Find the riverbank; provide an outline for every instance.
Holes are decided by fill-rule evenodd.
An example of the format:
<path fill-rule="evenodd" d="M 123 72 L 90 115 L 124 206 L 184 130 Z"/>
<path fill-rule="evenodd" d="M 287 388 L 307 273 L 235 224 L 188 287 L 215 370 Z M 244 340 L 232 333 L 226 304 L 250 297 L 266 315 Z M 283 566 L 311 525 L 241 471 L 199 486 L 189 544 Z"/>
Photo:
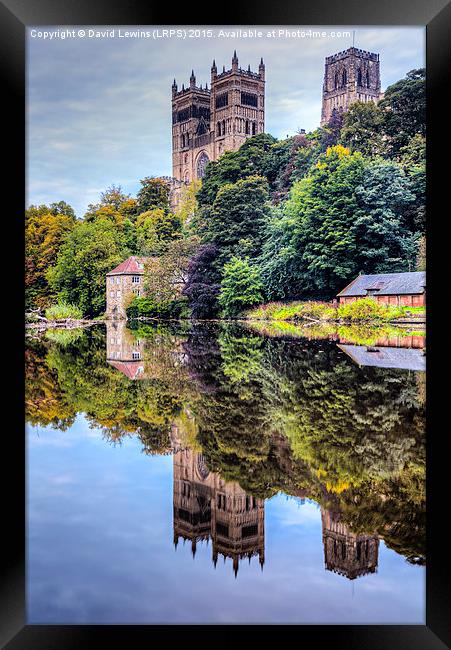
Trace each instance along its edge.
<path fill-rule="evenodd" d="M 364 324 L 371 325 L 390 324 L 403 326 L 411 325 L 423 327 L 426 322 L 426 313 L 425 308 L 386 305 L 378 302 L 372 298 L 363 298 L 347 304 L 335 304 L 317 301 L 273 302 L 261 305 L 247 311 L 244 315 L 245 320 L 302 323 L 334 323 L 338 325 L 355 324 Z"/>

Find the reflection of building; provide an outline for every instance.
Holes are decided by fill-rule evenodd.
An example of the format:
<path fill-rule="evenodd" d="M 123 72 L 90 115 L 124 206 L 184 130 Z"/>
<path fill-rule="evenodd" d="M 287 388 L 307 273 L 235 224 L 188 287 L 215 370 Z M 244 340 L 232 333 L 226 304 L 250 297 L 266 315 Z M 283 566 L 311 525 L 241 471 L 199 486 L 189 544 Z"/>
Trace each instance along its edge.
<path fill-rule="evenodd" d="M 337 346 L 350 357 L 354 362 L 360 366 L 369 366 L 385 368 L 401 369 L 417 371 L 425 371 L 426 361 L 426 356 L 422 349 L 414 348 L 381 347 L 375 346 L 343 345 L 341 344 Z"/>
<path fill-rule="evenodd" d="M 134 296 L 144 296 L 143 284 L 144 266 L 146 258 L 142 257 L 132 256 L 110 271 L 106 276 L 106 315 L 108 319 L 126 319 L 126 308 L 128 304 Z"/>
<path fill-rule="evenodd" d="M 327 124 L 335 111 L 339 114 L 347 111 L 353 102 L 376 102 L 381 98 L 380 85 L 380 71 L 379 54 L 369 52 L 353 47 L 346 50 L 325 58 L 325 67 L 321 121 L 321 126 Z"/>
<path fill-rule="evenodd" d="M 217 474 L 209 472 L 200 453 L 185 449 L 174 454 L 174 490 L 173 497 L 174 519 L 174 543 L 176 547 L 180 538 L 191 541 L 192 552 L 195 556 L 197 542 L 212 540 L 212 557 L 215 567 L 219 555 L 232 559 L 233 567 L 236 577 L 240 559 L 248 558 L 249 562 L 253 556 L 258 556 L 262 568 L 264 563 L 264 501 L 247 495 L 237 483 L 227 483 Z"/>
<path fill-rule="evenodd" d="M 377 535 L 355 534 L 350 531 L 346 524 L 341 521 L 339 514 L 322 508 L 321 510 L 325 566 L 327 570 L 335 572 L 352 580 L 361 576 L 377 572 L 379 539 Z"/>
<path fill-rule="evenodd" d="M 106 353 L 108 363 L 131 379 L 141 379 L 146 377 L 143 355 L 144 341 L 134 337 L 133 333 L 126 326 L 126 321 L 122 320 L 115 320 L 111 321 L 106 321 Z"/>
<path fill-rule="evenodd" d="M 235 51 L 232 61 L 232 68 L 218 73 L 214 60 L 211 69 L 211 89 L 196 85 L 196 77 L 192 71 L 189 87 L 178 89 L 175 79 L 172 88 L 172 140 L 173 178 L 187 183 L 204 176 L 207 163 L 218 158 L 224 151 L 235 151 L 251 136 L 264 132 L 264 114 L 265 67 L 262 59 L 257 73 L 250 70 L 250 66 L 246 70 L 239 68 L 237 55 Z"/>

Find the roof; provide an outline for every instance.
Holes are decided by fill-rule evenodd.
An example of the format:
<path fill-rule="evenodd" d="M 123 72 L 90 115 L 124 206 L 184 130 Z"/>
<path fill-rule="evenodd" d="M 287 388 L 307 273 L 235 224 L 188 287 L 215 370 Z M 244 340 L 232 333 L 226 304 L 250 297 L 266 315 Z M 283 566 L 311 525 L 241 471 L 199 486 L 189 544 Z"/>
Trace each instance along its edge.
<path fill-rule="evenodd" d="M 144 378 L 144 368 L 142 360 L 130 361 L 114 361 L 107 359 L 108 363 L 116 369 L 123 373 L 127 378 L 132 380 Z"/>
<path fill-rule="evenodd" d="M 376 291 L 377 295 L 390 295 L 423 294 L 426 284 L 426 275 L 425 271 L 419 271 L 415 272 L 395 273 L 366 275 L 360 275 L 342 290 L 336 297 L 345 296 L 366 296 L 368 288 Z"/>
<path fill-rule="evenodd" d="M 144 272 L 144 265 L 147 259 L 146 257 L 131 256 L 116 267 L 107 274 L 107 276 L 114 275 L 129 274 L 138 275 L 142 275 Z"/>
<path fill-rule="evenodd" d="M 360 366 L 372 366 L 384 368 L 392 368 L 419 371 L 425 371 L 426 359 L 425 355 L 421 349 L 411 348 L 383 347 L 383 348 L 352 345 L 338 345 L 354 362 Z"/>

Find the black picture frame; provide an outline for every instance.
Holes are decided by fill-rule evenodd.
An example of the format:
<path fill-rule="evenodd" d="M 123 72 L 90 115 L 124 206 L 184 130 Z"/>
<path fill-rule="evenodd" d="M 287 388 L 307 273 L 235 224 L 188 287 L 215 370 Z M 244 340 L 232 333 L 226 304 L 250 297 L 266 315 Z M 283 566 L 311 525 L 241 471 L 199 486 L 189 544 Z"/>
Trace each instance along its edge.
<path fill-rule="evenodd" d="M 11 145 L 4 144 L 4 160 L 8 163 L 4 197 L 4 249 L 14 254 L 6 289 L 7 335 L 5 346 L 8 396 L 5 410 L 13 414 L 11 423 L 4 431 L 4 464 L 13 470 L 3 489 L 3 556 L 5 567 L 0 592 L 0 643 L 11 650 L 34 648 L 98 648 L 111 640 L 129 649 L 144 640 L 157 642 L 169 633 L 187 640 L 186 626 L 102 626 L 26 626 L 25 605 L 25 460 L 23 367 L 19 360 L 24 338 L 23 309 L 23 198 L 25 183 L 25 28 L 31 25 L 133 24 L 286 25 L 417 25 L 426 26 L 428 140 L 427 185 L 428 326 L 427 453 L 427 572 L 426 625 L 316 626 L 273 626 L 278 637 L 288 631 L 299 636 L 298 642 L 305 647 L 326 643 L 349 650 L 402 648 L 439 650 L 451 646 L 450 579 L 448 573 L 449 544 L 443 528 L 447 525 L 446 484 L 448 455 L 445 448 L 447 440 L 446 383 L 438 375 L 444 364 L 443 317 L 439 311 L 442 300 L 446 303 L 446 289 L 439 260 L 446 260 L 447 238 L 442 236 L 446 226 L 448 172 L 445 160 L 450 154 L 449 104 L 444 96 L 450 87 L 451 4 L 445 0 L 396 0 L 365 3 L 355 0 L 301 2 L 247 1 L 238 8 L 221 4 L 215 13 L 210 5 L 141 4 L 135 0 L 124 1 L 50 0 L 5 0 L 0 7 L 0 62 L 3 80 L 4 135 L 13 135 Z M 233 644 L 237 642 L 236 626 L 221 626 L 210 643 Z M 247 626 L 246 634 L 260 632 L 253 626 Z M 269 633 L 268 626 L 256 626 Z"/>

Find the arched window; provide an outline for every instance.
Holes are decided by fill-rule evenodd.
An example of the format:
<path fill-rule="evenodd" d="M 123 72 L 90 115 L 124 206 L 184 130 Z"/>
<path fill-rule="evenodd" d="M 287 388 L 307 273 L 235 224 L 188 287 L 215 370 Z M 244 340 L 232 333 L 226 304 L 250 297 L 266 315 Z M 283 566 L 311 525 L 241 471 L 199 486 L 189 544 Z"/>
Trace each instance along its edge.
<path fill-rule="evenodd" d="M 247 120 L 246 119 L 245 126 L 245 133 L 248 134 L 250 133 L 249 125 L 249 121 Z"/>
<path fill-rule="evenodd" d="M 225 120 L 223 120 L 222 123 L 222 135 L 225 135 Z"/>
<path fill-rule="evenodd" d="M 256 122 L 253 122 L 252 125 L 252 135 L 255 135 L 257 130 L 256 126 L 257 128 Z"/>
<path fill-rule="evenodd" d="M 335 73 L 334 82 L 334 88 L 337 89 L 339 85 L 339 77 L 338 72 Z"/>
<path fill-rule="evenodd" d="M 360 68 L 359 67 L 357 74 L 357 84 L 358 86 L 362 86 L 362 72 Z"/>
<path fill-rule="evenodd" d="M 347 82 L 347 74 L 346 70 L 343 70 L 342 77 L 342 86 L 346 86 Z"/>
<path fill-rule="evenodd" d="M 370 79 L 369 72 L 367 69 L 366 76 L 366 85 L 369 89 L 370 85 Z"/>
<path fill-rule="evenodd" d="M 205 173 L 206 167 L 209 161 L 208 155 L 203 151 L 202 151 L 199 156 L 197 160 L 196 170 L 197 172 L 197 178 L 202 179 L 205 175 Z"/>
<path fill-rule="evenodd" d="M 220 122 L 217 122 L 217 135 L 220 136 L 221 134 L 221 126 Z"/>
<path fill-rule="evenodd" d="M 185 137 L 183 133 L 181 136 L 181 145 L 183 149 L 185 146 Z"/>

